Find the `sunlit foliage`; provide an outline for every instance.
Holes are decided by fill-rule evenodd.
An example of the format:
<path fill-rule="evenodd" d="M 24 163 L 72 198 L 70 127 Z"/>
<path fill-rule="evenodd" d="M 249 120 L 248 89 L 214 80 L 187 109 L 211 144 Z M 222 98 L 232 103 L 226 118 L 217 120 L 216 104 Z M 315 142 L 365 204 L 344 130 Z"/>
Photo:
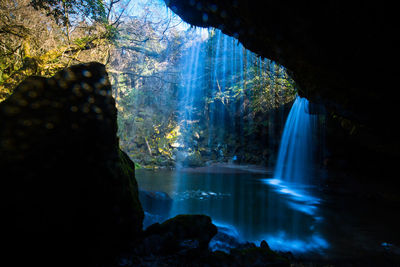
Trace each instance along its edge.
<path fill-rule="evenodd" d="M 252 123 L 243 124 L 243 130 L 241 134 L 249 136 L 268 124 L 268 121 L 254 119 L 263 117 L 268 111 L 292 100 L 295 93 L 294 83 L 282 67 L 269 61 L 261 61 L 253 54 L 243 50 L 243 69 L 241 74 L 231 73 L 216 81 L 213 78 L 214 68 L 220 68 L 224 61 L 215 54 L 216 32 L 211 30 L 207 39 L 203 38 L 202 53 L 206 55 L 203 82 L 204 88 L 197 88 L 206 93 L 196 101 L 196 119 L 189 131 L 179 120 L 179 111 L 181 103 L 179 97 L 184 73 L 181 66 L 182 58 L 196 38 L 196 29 L 188 27 L 156 0 L 142 1 L 118 0 L 82 0 L 78 1 L 66 0 L 0 0 L 0 101 L 6 99 L 12 92 L 14 87 L 29 75 L 36 75 L 49 77 L 61 69 L 76 63 L 95 61 L 105 64 L 113 87 L 113 95 L 116 100 L 118 112 L 119 135 L 121 146 L 135 162 L 150 166 L 173 166 L 183 139 L 188 144 L 196 143 L 197 147 L 194 155 L 205 153 L 206 140 L 214 138 L 208 130 L 212 110 L 222 110 L 232 119 Z M 233 131 L 228 137 L 223 136 L 227 141 L 235 139 Z M 215 86 L 224 87 L 215 90 Z"/>
<path fill-rule="evenodd" d="M 30 75 L 51 76 L 57 71 L 73 64 L 91 61 L 97 61 L 103 63 L 108 63 L 110 53 L 117 35 L 120 18 L 119 14 L 124 12 L 124 6 L 117 8 L 115 1 L 57 1 L 1 0 L 0 5 L 0 101 L 4 100 L 7 96 L 11 94 L 14 87 L 25 78 Z"/>

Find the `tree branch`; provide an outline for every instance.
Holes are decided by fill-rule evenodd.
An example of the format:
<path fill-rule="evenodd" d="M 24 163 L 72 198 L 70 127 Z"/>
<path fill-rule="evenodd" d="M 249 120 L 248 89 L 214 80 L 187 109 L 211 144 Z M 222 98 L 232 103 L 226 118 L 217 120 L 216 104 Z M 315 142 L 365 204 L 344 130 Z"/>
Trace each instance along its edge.
<path fill-rule="evenodd" d="M 141 53 L 145 54 L 147 56 L 154 58 L 158 58 L 160 55 L 157 53 L 149 50 L 143 47 L 133 46 L 125 45 L 121 45 L 120 48 L 130 50 Z"/>

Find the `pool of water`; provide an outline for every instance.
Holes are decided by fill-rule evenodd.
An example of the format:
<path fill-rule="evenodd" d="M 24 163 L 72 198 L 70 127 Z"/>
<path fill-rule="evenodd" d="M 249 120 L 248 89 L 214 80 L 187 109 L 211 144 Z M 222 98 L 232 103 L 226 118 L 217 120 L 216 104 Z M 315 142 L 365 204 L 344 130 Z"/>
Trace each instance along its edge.
<path fill-rule="evenodd" d="M 321 232 L 320 226 L 324 219 L 319 211 L 320 201 L 314 189 L 303 185 L 288 184 L 276 179 L 272 179 L 268 173 L 251 172 L 236 170 L 224 171 L 211 169 L 202 172 L 180 171 L 159 171 L 137 170 L 136 177 L 140 188 L 149 191 L 162 191 L 168 193 L 173 200 L 169 218 L 179 214 L 205 214 L 211 217 L 215 224 L 229 228 L 242 240 L 250 241 L 258 243 L 262 240 L 266 240 L 272 249 L 297 253 L 305 253 L 310 252 L 322 254 L 330 245 Z"/>
<path fill-rule="evenodd" d="M 355 266 L 366 263 L 362 266 L 400 266 L 392 263 L 400 263 L 400 234 L 398 230 L 400 219 L 396 215 L 400 207 L 394 202 L 386 203 L 370 197 L 363 197 L 362 193 L 371 191 L 360 187 L 368 184 L 337 183 L 334 190 L 324 188 L 324 182 L 316 187 L 284 182 L 273 178 L 271 172 L 235 165 L 221 168 L 210 167 L 177 171 L 161 171 L 137 170 L 136 177 L 140 188 L 149 191 L 162 191 L 167 193 L 173 200 L 168 213 L 168 218 L 180 214 L 204 214 L 209 215 L 222 232 L 242 241 L 252 241 L 258 245 L 261 240 L 266 240 L 272 249 L 291 252 L 302 259 L 340 262 L 355 262 Z M 149 215 L 148 223 L 165 220 L 167 217 Z M 380 190 L 374 185 L 372 192 Z M 376 260 L 375 265 L 369 261 Z"/>

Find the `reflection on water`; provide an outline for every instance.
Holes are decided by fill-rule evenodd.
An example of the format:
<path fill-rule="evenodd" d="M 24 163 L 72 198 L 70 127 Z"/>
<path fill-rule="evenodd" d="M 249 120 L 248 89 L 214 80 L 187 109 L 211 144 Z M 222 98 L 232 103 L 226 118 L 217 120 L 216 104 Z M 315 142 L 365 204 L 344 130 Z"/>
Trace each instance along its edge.
<path fill-rule="evenodd" d="M 288 203 L 292 208 L 305 213 L 311 216 L 316 215 L 317 210 L 317 206 L 320 202 L 320 200 L 312 195 L 307 189 L 311 189 L 311 186 L 307 186 L 302 184 L 285 182 L 281 180 L 277 179 L 264 179 L 263 181 L 268 184 L 275 188 L 276 192 L 287 196 Z"/>
<path fill-rule="evenodd" d="M 311 233 L 307 236 L 303 236 L 301 239 L 294 236 L 288 236 L 286 232 L 282 231 L 275 233 L 266 235 L 265 238 L 272 247 L 277 250 L 287 250 L 288 248 L 295 253 L 303 253 L 311 251 L 316 252 L 323 253 L 323 250 L 329 247 L 328 243 L 315 228 L 316 224 L 323 219 L 318 214 L 318 204 L 320 204 L 320 199 L 311 195 L 311 187 L 302 184 L 290 183 L 277 179 L 264 179 L 263 182 L 270 185 L 277 193 L 282 195 L 289 207 L 312 217 L 314 222 L 310 227 Z M 290 221 L 291 219 L 294 228 L 298 222 L 292 218 L 286 218 Z"/>
<path fill-rule="evenodd" d="M 288 184 L 276 179 L 265 179 L 265 174 L 249 173 L 197 173 L 162 171 L 154 172 L 143 170 L 137 170 L 136 178 L 140 187 L 145 190 L 167 192 L 173 199 L 170 217 L 180 214 L 205 214 L 211 217 L 214 223 L 216 222 L 232 232 L 236 231 L 238 239 L 256 242 L 258 245 L 261 240 L 266 240 L 272 249 L 302 253 L 307 252 L 321 252 L 328 247 L 328 243 L 324 239 L 319 231 L 321 218 L 318 212 L 319 199 L 309 193 L 313 189 L 294 184 Z"/>
<path fill-rule="evenodd" d="M 214 199 L 220 199 L 225 197 L 229 197 L 232 196 L 228 193 L 214 192 L 211 191 L 207 192 L 199 190 L 187 190 L 183 192 L 175 192 L 172 194 L 173 200 L 174 198 L 175 203 L 186 200 L 191 199 L 205 200 Z"/>

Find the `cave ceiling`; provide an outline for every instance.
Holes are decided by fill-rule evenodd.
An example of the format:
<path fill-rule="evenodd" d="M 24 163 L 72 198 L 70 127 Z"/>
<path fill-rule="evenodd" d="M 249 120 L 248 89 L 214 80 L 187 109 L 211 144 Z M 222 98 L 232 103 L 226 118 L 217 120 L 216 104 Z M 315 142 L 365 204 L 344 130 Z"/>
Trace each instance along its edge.
<path fill-rule="evenodd" d="M 356 124 L 382 134 L 390 134 L 393 129 L 388 123 L 396 114 L 394 93 L 397 87 L 396 80 L 397 70 L 394 66 L 398 57 L 398 48 L 395 41 L 398 30 L 395 22 L 397 21 L 396 9 L 393 4 L 363 1 L 279 1 L 219 0 L 165 0 L 168 7 L 185 21 L 195 26 L 219 28 L 223 32 L 238 39 L 246 48 L 265 58 L 271 59 L 285 66 L 296 82 L 299 94 L 306 97 L 314 103 L 323 103 L 330 113 L 352 120 Z"/>

